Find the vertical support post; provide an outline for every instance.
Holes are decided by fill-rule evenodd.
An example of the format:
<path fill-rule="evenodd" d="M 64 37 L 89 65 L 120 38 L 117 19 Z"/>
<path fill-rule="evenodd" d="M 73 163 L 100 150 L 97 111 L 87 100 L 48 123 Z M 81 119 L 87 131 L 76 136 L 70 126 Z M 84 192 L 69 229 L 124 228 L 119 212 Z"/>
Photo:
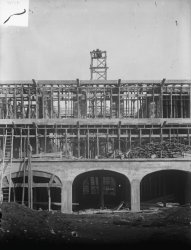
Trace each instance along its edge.
<path fill-rule="evenodd" d="M 121 121 L 119 121 L 118 126 L 118 149 L 120 152 L 121 148 L 121 141 L 120 143 L 121 137 Z"/>
<path fill-rule="evenodd" d="M 139 132 L 139 137 L 140 147 L 142 144 L 142 129 L 140 127 Z"/>
<path fill-rule="evenodd" d="M 13 146 L 14 132 L 14 128 L 11 128 L 11 150 L 10 163 L 9 178 L 9 195 L 8 200 L 10 203 L 11 199 L 11 190 L 12 176 L 12 166 L 13 152 Z"/>
<path fill-rule="evenodd" d="M 40 153 L 39 152 L 39 147 L 38 134 L 38 129 L 36 123 L 35 125 L 35 130 L 36 134 L 35 132 L 36 146 L 36 154 Z"/>
<path fill-rule="evenodd" d="M 189 113 L 190 113 L 189 117 L 191 118 L 191 85 L 190 83 L 189 90 L 189 103 L 190 103 L 189 107 L 190 105 L 189 109 Z"/>
<path fill-rule="evenodd" d="M 50 102 L 51 102 L 50 109 L 51 107 L 50 112 L 50 118 L 53 118 L 53 87 L 51 84 L 51 91 Z"/>
<path fill-rule="evenodd" d="M 98 113 L 97 115 L 98 108 L 97 107 L 98 102 L 97 93 L 97 87 L 96 85 L 96 90 L 94 92 L 94 102 L 93 100 L 94 106 L 93 108 L 94 112 L 94 118 L 97 118 Z"/>
<path fill-rule="evenodd" d="M 103 96 L 103 118 L 107 117 L 106 116 L 106 95 L 105 90 L 105 86 L 104 84 L 103 91 L 104 89 Z"/>
<path fill-rule="evenodd" d="M 61 197 L 61 212 L 64 213 L 72 213 L 72 181 L 70 180 L 65 179 L 63 180 L 62 180 Z"/>
<path fill-rule="evenodd" d="M 14 94 L 13 105 L 12 116 L 15 120 L 17 118 L 16 115 L 16 108 L 17 104 L 16 91 L 17 86 L 18 85 L 14 86 Z M 23 117 L 23 112 L 22 114 L 22 119 Z"/>
<path fill-rule="evenodd" d="M 39 104 L 38 93 L 38 89 L 37 84 L 35 89 L 36 97 L 36 113 L 35 118 L 38 119 L 39 117 Z"/>
<path fill-rule="evenodd" d="M 44 150 L 46 154 L 47 151 L 47 128 L 45 124 L 45 128 L 44 141 L 45 139 Z"/>
<path fill-rule="evenodd" d="M 96 152 L 98 158 L 99 156 L 99 142 L 98 129 L 96 131 Z"/>
<path fill-rule="evenodd" d="M 121 87 L 121 79 L 119 79 L 118 82 L 118 118 L 122 117 L 121 116 L 121 108 L 120 105 L 121 107 L 120 103 L 121 97 L 120 99 L 121 95 L 120 97 Z"/>
<path fill-rule="evenodd" d="M 140 113 L 140 109 L 138 108 L 142 106 L 141 105 L 139 99 L 139 88 L 137 85 L 137 117 L 139 120 Z M 140 104 L 140 105 L 139 106 L 139 104 Z"/>
<path fill-rule="evenodd" d="M 24 159 L 23 168 L 23 183 L 22 196 L 22 205 L 24 205 L 25 191 L 25 182 L 26 170 L 25 161 Z"/>
<path fill-rule="evenodd" d="M 22 128 L 20 128 L 20 154 L 19 158 L 22 159 Z"/>
<path fill-rule="evenodd" d="M 162 146 L 162 142 L 163 142 L 163 128 L 162 127 L 160 128 L 160 142 Z M 163 155 L 163 152 L 162 149 L 161 149 L 161 152 L 160 152 L 160 157 L 162 158 Z M 161 147 L 161 148 L 163 148 Z"/>
<path fill-rule="evenodd" d="M 146 97 L 145 102 L 145 108 L 146 106 L 145 110 L 146 108 L 146 113 L 144 118 L 148 118 L 149 117 L 148 106 L 148 98 L 147 94 L 148 90 L 148 85 L 146 85 L 146 90 L 145 99 Z"/>
<path fill-rule="evenodd" d="M 79 119 L 81 115 L 80 114 L 80 101 L 79 94 L 80 90 L 79 87 L 80 89 L 80 84 L 79 79 L 75 80 L 77 81 L 77 116 Z"/>
<path fill-rule="evenodd" d="M 6 109 L 5 107 L 6 111 L 4 112 L 5 116 L 4 114 L 4 119 L 7 119 L 8 117 L 8 97 L 7 96 L 8 88 L 6 88 L 5 92 L 6 90 L 5 97 L 5 105 Z M 8 87 L 9 87 L 9 86 L 8 85 Z"/>
<path fill-rule="evenodd" d="M 188 136 L 188 140 L 189 146 L 191 145 L 190 134 L 190 129 L 186 130 L 189 132 L 187 132 Z"/>
<path fill-rule="evenodd" d="M 35 107 L 35 112 L 36 114 L 35 115 L 36 120 L 39 116 L 38 113 L 39 115 L 39 111 L 38 96 L 38 90 L 36 82 L 33 78 L 32 80 L 34 85 L 35 91 L 36 102 L 34 103 L 36 104 Z"/>
<path fill-rule="evenodd" d="M 50 187 L 47 188 L 48 194 L 48 211 L 51 211 L 51 196 Z"/>
<path fill-rule="evenodd" d="M 23 96 L 24 92 L 23 90 L 23 86 L 22 84 L 21 91 L 21 108 L 22 114 L 22 118 L 25 118 L 25 114 L 24 105 L 24 100 Z M 17 114 L 16 109 L 14 109 L 14 114 L 15 112 L 14 116 L 16 117 L 16 112 Z"/>
<path fill-rule="evenodd" d="M 32 188 L 33 178 L 32 173 L 31 160 L 32 148 L 30 144 L 28 144 L 28 207 L 32 209 L 33 209 L 33 194 L 32 190 L 33 186 Z"/>
<path fill-rule="evenodd" d="M 140 180 L 136 179 L 133 179 L 131 182 L 131 211 L 135 212 L 139 212 L 140 210 Z"/>
<path fill-rule="evenodd" d="M 89 149 L 90 151 L 89 142 L 89 129 L 87 129 L 87 157 L 89 160 Z"/>
<path fill-rule="evenodd" d="M 112 94 L 112 87 L 110 85 L 110 118 L 112 118 L 112 107 L 113 109 L 112 105 L 113 107 L 112 102 L 113 99 Z"/>
<path fill-rule="evenodd" d="M 172 115 L 172 88 L 171 86 L 170 99 L 170 118 L 174 117 Z"/>
<path fill-rule="evenodd" d="M 28 117 L 30 120 L 31 116 L 31 104 L 30 97 L 31 99 L 30 88 L 30 84 L 28 84 Z"/>
<path fill-rule="evenodd" d="M 160 118 L 163 118 L 163 86 L 165 83 L 166 79 L 164 78 L 162 81 L 160 91 Z"/>
<path fill-rule="evenodd" d="M 65 148 L 66 154 L 64 155 L 68 155 L 68 145 L 67 138 L 68 140 L 67 135 L 67 129 L 65 129 Z"/>
<path fill-rule="evenodd" d="M 103 209 L 104 209 L 104 189 L 103 176 L 99 176 L 99 184 L 100 198 L 100 208 Z"/>
<path fill-rule="evenodd" d="M 109 151 L 109 129 L 107 129 L 106 139 L 107 147 L 107 154 Z"/>
<path fill-rule="evenodd" d="M 77 125 L 77 149 L 78 159 L 80 156 L 80 130 L 79 125 L 80 127 L 79 122 L 78 120 Z"/>
<path fill-rule="evenodd" d="M 60 120 L 60 84 L 58 87 L 58 117 Z"/>
<path fill-rule="evenodd" d="M 79 122 L 78 120 L 77 122 L 77 126 L 76 124 L 77 130 L 77 156 L 79 159 L 80 155 L 80 130 L 79 125 L 80 127 Z"/>
<path fill-rule="evenodd" d="M 45 89 L 43 84 L 42 91 L 42 117 L 43 119 L 46 118 L 45 115 L 45 110 L 46 106 L 45 108 L 45 102 L 44 104 L 45 100 Z"/>
<path fill-rule="evenodd" d="M 132 140 L 131 135 L 131 129 L 129 129 L 129 147 L 131 150 L 131 144 Z"/>
<path fill-rule="evenodd" d="M 15 189 L 15 185 L 14 183 L 12 189 L 13 187 L 13 201 L 16 202 L 16 194 Z M 10 198 L 10 200 L 9 203 L 11 200 Z"/>
<path fill-rule="evenodd" d="M 180 98 L 180 107 L 181 113 L 180 117 L 183 118 L 183 104 L 182 91 L 182 85 L 181 83 L 181 87 Z"/>

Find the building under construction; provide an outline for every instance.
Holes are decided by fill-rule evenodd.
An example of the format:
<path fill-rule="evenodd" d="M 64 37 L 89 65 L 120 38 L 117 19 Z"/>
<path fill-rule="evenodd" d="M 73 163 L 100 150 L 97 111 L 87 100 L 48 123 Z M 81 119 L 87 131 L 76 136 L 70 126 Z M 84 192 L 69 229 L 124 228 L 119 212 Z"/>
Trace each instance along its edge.
<path fill-rule="evenodd" d="M 144 203 L 153 200 L 183 204 L 191 202 L 191 80 L 173 80 L 167 79 L 143 81 L 129 80 L 107 80 L 107 55 L 106 51 L 95 50 L 90 52 L 91 60 L 90 68 L 91 80 L 58 80 L 5 81 L 0 83 L 0 128 L 1 200 L 5 202 L 15 201 L 35 209 L 61 210 L 66 213 L 88 208 L 114 208 L 123 202 L 133 211 L 139 211 Z"/>

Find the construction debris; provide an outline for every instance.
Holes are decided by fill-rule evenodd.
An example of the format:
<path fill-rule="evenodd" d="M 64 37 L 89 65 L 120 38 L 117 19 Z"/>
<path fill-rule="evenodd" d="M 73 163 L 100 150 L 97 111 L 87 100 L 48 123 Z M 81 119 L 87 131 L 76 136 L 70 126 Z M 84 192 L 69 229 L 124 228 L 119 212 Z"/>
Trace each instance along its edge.
<path fill-rule="evenodd" d="M 158 158 L 177 158 L 182 157 L 180 158 L 187 157 L 191 157 L 191 146 L 174 141 L 164 140 L 166 141 L 160 142 L 153 142 L 142 145 L 144 146 L 135 147 L 125 153 L 120 151 L 121 150 L 115 150 L 115 152 L 108 154 L 108 158 L 126 159 L 141 158 L 149 158 L 153 159 Z"/>

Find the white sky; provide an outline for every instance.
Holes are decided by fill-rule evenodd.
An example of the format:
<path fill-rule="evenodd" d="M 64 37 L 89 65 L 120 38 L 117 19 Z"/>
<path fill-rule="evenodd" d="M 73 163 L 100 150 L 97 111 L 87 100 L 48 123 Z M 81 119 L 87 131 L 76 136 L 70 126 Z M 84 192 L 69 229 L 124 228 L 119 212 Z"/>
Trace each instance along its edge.
<path fill-rule="evenodd" d="M 26 13 L 29 14 L 28 27 L 20 27 L 0 25 L 0 80 L 29 80 L 33 78 L 37 80 L 44 79 L 66 80 L 79 78 L 80 79 L 90 79 L 90 51 L 98 48 L 107 51 L 108 61 L 108 79 L 161 79 L 165 78 L 172 79 L 191 79 L 191 0 L 29 0 L 29 5 L 30 11 Z"/>

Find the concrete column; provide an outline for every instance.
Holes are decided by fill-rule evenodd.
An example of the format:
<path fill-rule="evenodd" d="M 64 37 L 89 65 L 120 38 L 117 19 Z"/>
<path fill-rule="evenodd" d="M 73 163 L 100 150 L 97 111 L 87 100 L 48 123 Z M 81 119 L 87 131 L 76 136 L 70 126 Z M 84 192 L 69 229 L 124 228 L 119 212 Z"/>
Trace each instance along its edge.
<path fill-rule="evenodd" d="M 62 181 L 61 198 L 61 212 L 64 213 L 72 213 L 72 181 L 70 180 L 64 180 Z"/>
<path fill-rule="evenodd" d="M 133 179 L 131 182 L 131 211 L 136 212 L 140 211 L 140 180 L 136 179 Z"/>

